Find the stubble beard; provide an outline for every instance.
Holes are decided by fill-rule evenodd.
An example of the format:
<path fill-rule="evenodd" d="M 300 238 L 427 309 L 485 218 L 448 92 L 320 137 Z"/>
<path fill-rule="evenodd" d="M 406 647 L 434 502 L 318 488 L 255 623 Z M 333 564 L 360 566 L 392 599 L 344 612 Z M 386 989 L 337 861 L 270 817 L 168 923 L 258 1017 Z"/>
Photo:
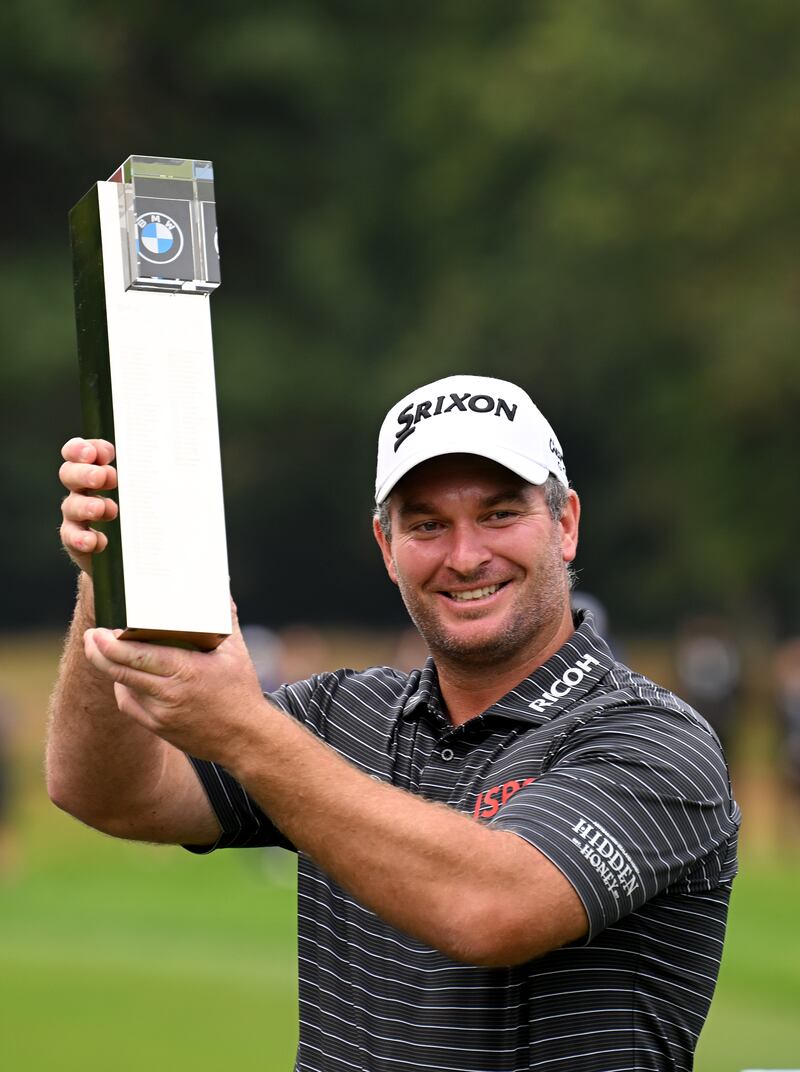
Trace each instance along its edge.
<path fill-rule="evenodd" d="M 525 589 L 503 624 L 494 632 L 470 639 L 459 635 L 445 626 L 431 601 L 421 597 L 404 579 L 401 573 L 397 572 L 398 586 L 409 615 L 425 641 L 435 661 L 464 669 L 492 667 L 507 660 L 513 660 L 536 647 L 537 639 L 547 635 L 562 618 L 569 587 L 567 573 L 560 549 L 554 542 L 550 553 L 541 560 L 536 573 L 525 580 Z M 486 581 L 479 576 L 461 578 L 461 584 L 473 584 L 477 587 Z"/>

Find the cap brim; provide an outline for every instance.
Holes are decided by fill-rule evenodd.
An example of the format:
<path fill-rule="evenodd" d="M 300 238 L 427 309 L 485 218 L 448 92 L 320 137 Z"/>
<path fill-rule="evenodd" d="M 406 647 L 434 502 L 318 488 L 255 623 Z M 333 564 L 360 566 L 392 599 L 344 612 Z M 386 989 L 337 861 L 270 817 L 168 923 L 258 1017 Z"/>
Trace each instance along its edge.
<path fill-rule="evenodd" d="M 376 491 L 375 501 L 378 506 L 385 500 L 400 480 L 416 466 L 434 458 L 452 454 L 468 454 L 493 460 L 533 485 L 543 485 L 551 474 L 548 467 L 521 455 L 506 447 L 491 444 L 485 445 L 479 450 L 475 450 L 474 438 L 461 444 L 451 439 L 443 449 L 428 449 L 406 455 L 390 472 Z M 559 474 L 553 473 L 559 479 L 563 481 Z"/>

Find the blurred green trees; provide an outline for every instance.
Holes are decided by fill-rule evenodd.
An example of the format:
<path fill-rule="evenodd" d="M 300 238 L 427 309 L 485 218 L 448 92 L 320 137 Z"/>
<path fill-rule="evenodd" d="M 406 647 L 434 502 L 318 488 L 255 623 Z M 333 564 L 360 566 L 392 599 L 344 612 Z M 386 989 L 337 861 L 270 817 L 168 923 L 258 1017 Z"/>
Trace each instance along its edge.
<path fill-rule="evenodd" d="M 369 517 L 375 434 L 385 408 L 414 385 L 453 371 L 479 371 L 518 380 L 528 388 L 560 433 L 571 478 L 585 500 L 580 582 L 606 600 L 618 628 L 663 626 L 687 609 L 714 608 L 796 626 L 800 595 L 794 552 L 800 511 L 793 481 L 800 436 L 797 188 L 800 177 L 800 10 L 791 0 L 624 3 L 459 3 L 375 5 L 360 0 L 213 4 L 203 0 L 181 10 L 147 1 L 126 7 L 89 0 L 6 0 L 0 13 L 4 225 L 0 269 L 4 338 L 0 377 L 0 416 L 7 446 L 0 463 L 11 519 L 0 533 L 2 560 L 15 565 L 5 578 L 2 625 L 62 621 L 69 602 L 71 577 L 57 550 L 57 447 L 79 427 L 66 212 L 82 193 L 132 152 L 211 157 L 216 167 L 225 283 L 213 301 L 233 586 L 247 619 L 400 620 L 400 610 L 370 543 Z"/>

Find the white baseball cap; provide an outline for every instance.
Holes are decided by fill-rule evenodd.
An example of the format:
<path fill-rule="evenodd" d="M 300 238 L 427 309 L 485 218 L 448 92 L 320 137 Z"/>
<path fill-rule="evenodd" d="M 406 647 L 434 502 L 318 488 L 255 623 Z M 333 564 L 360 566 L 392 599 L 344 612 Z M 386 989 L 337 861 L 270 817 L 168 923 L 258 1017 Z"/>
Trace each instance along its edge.
<path fill-rule="evenodd" d="M 508 381 L 473 375 L 454 375 L 417 388 L 390 409 L 383 422 L 379 435 L 375 500 L 378 505 L 385 500 L 399 480 L 415 466 L 429 459 L 451 453 L 468 453 L 489 458 L 515 473 L 530 483 L 542 485 L 551 473 L 568 487 L 562 449 L 553 429 L 525 391 Z"/>

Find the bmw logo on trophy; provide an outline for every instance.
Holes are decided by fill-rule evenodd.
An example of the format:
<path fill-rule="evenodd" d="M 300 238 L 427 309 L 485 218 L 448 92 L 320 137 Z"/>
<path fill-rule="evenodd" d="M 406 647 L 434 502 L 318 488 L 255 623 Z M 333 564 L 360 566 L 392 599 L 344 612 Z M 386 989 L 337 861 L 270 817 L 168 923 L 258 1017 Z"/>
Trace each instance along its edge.
<path fill-rule="evenodd" d="M 208 161 L 132 156 L 106 182 L 97 182 L 70 212 L 78 350 L 85 437 L 114 441 L 117 453 L 119 520 L 103 525 L 109 544 L 93 565 L 97 625 L 124 629 L 124 637 L 212 649 L 232 630 L 209 296 L 221 282 L 212 163 Z"/>

